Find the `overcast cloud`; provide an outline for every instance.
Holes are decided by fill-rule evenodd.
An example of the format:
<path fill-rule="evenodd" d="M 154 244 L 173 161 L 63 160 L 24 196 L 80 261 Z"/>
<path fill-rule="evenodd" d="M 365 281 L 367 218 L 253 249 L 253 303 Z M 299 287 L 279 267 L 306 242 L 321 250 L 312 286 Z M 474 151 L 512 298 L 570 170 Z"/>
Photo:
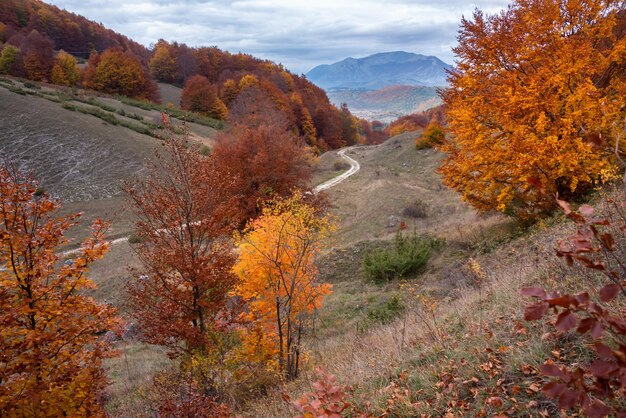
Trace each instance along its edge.
<path fill-rule="evenodd" d="M 462 15 L 469 17 L 476 7 L 490 13 L 497 12 L 508 4 L 507 0 L 452 1 L 400 0 L 235 0 L 170 0 L 48 0 L 48 2 L 98 22 L 149 47 L 160 38 L 196 46 L 215 46 L 231 52 L 243 52 L 281 63 L 296 73 L 303 73 L 320 64 L 336 62 L 347 57 L 363 57 L 374 53 L 400 50 L 437 56 L 450 64 L 454 59 L 450 48 L 455 44 L 458 27 Z"/>

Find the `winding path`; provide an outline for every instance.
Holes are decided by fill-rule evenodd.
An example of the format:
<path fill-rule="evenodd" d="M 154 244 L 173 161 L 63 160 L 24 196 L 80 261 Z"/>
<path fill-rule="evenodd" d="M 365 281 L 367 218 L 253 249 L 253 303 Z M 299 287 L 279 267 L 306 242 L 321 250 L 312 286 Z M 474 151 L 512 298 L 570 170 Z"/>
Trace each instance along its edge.
<path fill-rule="evenodd" d="M 360 170 L 360 166 L 359 162 L 345 154 L 348 151 L 354 147 L 348 147 L 337 152 L 338 157 L 339 156 L 350 164 L 350 169 L 343 173 L 325 182 L 324 182 L 313 188 L 312 192 L 315 194 L 328 189 L 337 185 L 356 173 Z M 128 241 L 129 237 L 128 236 L 115 239 L 110 241 L 108 245 L 113 245 Z M 79 252 L 81 248 L 77 248 L 63 252 L 64 256 L 75 254 Z"/>
<path fill-rule="evenodd" d="M 359 162 L 350 157 L 345 154 L 348 150 L 352 149 L 352 147 L 348 147 L 350 148 L 345 148 L 339 151 L 337 154 L 339 156 L 350 164 L 350 169 L 340 175 L 333 178 L 317 186 L 312 190 L 315 195 L 321 191 L 326 190 L 337 185 L 360 170 L 360 166 Z"/>

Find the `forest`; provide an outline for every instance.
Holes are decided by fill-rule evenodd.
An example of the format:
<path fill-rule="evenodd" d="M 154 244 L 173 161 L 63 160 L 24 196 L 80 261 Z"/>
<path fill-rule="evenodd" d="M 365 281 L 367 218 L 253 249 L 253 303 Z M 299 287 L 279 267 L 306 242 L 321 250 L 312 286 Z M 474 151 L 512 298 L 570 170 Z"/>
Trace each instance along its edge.
<path fill-rule="evenodd" d="M 75 250 L 66 251 L 68 229 L 77 225 L 81 214 L 67 214 L 33 177 L 8 165 L 0 169 L 0 416 L 106 416 L 108 377 L 104 365 L 132 321 L 137 338 L 166 352 L 171 366 L 156 372 L 142 395 L 151 416 L 202 417 L 259 416 L 270 409 L 284 416 L 313 417 L 467 416 L 486 417 L 531 416 L 626 417 L 626 85 L 626 11 L 623 0 L 514 0 L 506 10 L 492 16 L 479 11 L 460 22 L 455 66 L 441 95 L 445 105 L 420 114 L 403 117 L 385 129 L 354 118 L 346 107 L 334 108 L 321 89 L 275 64 L 246 55 L 159 41 L 150 51 L 95 24 L 37 1 L 2 2 L 0 73 L 145 100 L 157 100 L 155 81 L 183 86 L 181 108 L 228 122 L 209 152 L 203 152 L 184 126 L 174 125 L 166 112 L 161 115 L 162 145 L 144 171 L 121 185 L 136 218 L 133 248 L 140 263 L 129 271 L 127 313 L 90 296 L 89 269 L 110 250 L 108 220 L 95 220 L 88 235 Z M 439 176 L 480 216 L 497 215 L 515 221 L 518 236 L 479 248 L 433 236 L 410 235 L 406 224 L 395 225 L 395 239 L 363 256 L 363 269 L 372 287 L 395 286 L 410 303 L 390 299 L 382 310 L 368 312 L 385 332 L 356 331 L 357 343 L 344 351 L 338 345 L 314 356 L 317 314 L 339 286 L 321 280 L 322 256 L 329 252 L 340 224 L 328 195 L 314 193 L 310 182 L 316 157 L 323 151 L 395 137 L 389 149 L 400 149 L 397 135 L 418 131 L 412 152 L 440 156 Z M 454 298 L 427 292 L 418 282 L 431 257 L 443 254 L 440 281 L 456 278 L 464 283 Z M 422 218 L 435 209 L 416 202 L 407 208 L 411 218 Z M 80 70 L 72 50 L 89 48 L 86 65 Z M 370 370 L 387 361 L 384 374 Z M 368 184 L 380 178 L 379 165 Z"/>
<path fill-rule="evenodd" d="M 305 77 L 293 74 L 280 65 L 241 53 L 232 54 L 215 47 L 191 48 L 184 44 L 159 40 L 151 50 L 82 17 L 37 0 L 3 1 L 0 5 L 0 73 L 71 87 L 81 87 L 112 95 L 119 95 L 159 102 L 158 90 L 155 81 L 169 83 L 186 88 L 182 102 L 170 104 L 220 120 L 227 119 L 230 109 L 236 114 L 246 101 L 263 100 L 282 113 L 293 130 L 318 152 L 358 143 L 379 142 L 385 137 L 380 128 L 375 129 L 369 122 L 355 118 L 346 107 L 338 109 L 331 104 L 323 90 L 307 81 Z M 78 65 L 77 59 L 88 60 L 86 66 Z"/>

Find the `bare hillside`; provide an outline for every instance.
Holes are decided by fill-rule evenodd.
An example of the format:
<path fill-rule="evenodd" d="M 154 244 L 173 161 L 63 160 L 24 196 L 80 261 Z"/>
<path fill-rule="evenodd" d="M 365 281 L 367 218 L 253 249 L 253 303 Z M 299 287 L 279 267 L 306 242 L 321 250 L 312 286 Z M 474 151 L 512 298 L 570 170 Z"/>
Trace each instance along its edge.
<path fill-rule="evenodd" d="M 427 232 L 450 238 L 461 236 L 468 226 L 491 225 L 503 221 L 500 216 L 481 216 L 460 200 L 457 194 L 443 185 L 436 170 L 444 154 L 432 149 L 416 150 L 414 140 L 421 132 L 414 132 L 396 136 L 379 145 L 355 147 L 346 153 L 358 161 L 362 167 L 359 172 L 327 192 L 334 207 L 333 211 L 341 220 L 341 227 L 337 235 L 336 246 L 346 246 L 362 240 L 377 239 L 387 239 L 393 236 L 403 221 L 408 229 L 422 233 Z M 320 182 L 330 177 L 342 167 L 336 152 L 330 152 L 321 156 L 319 165 L 314 182 Z"/>

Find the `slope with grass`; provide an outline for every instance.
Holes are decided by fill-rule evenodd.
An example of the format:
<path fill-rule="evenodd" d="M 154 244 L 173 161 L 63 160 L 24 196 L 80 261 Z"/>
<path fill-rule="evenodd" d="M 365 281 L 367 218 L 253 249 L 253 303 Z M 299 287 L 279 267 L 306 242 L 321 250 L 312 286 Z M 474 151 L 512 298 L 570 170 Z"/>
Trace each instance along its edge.
<path fill-rule="evenodd" d="M 63 201 L 63 212 L 84 212 L 83 222 L 87 223 L 99 217 L 112 219 L 112 237 L 129 235 L 133 229 L 132 218 L 120 193 L 120 182 L 142 172 L 145 159 L 151 157 L 159 146 L 161 111 L 168 108 L 124 98 L 114 98 L 80 90 L 74 91 L 56 86 L 10 78 L 1 78 L 0 86 L 0 159 L 32 173 L 41 183 L 42 188 Z M 216 130 L 214 121 L 171 108 L 171 113 L 181 119 L 172 119 L 180 128 L 181 120 L 191 119 L 195 122 L 187 122 L 191 138 L 204 146 L 212 147 Z M 81 238 L 71 234 L 71 238 Z"/>

